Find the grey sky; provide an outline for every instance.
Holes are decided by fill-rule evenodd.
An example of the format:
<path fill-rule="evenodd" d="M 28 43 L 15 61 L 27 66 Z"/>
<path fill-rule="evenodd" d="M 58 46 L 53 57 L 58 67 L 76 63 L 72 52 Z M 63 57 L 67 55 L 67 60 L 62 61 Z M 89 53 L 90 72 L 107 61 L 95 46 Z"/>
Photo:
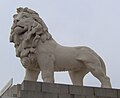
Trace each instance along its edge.
<path fill-rule="evenodd" d="M 3 86 L 12 76 L 14 79 L 14 84 L 17 84 L 22 82 L 24 75 L 24 69 L 21 64 L 18 58 L 15 57 L 15 52 L 13 44 L 9 43 L 9 40 L 10 28 L 12 24 L 12 17 L 15 12 L 16 14 L 16 8 L 21 6 L 22 7 L 28 7 L 33 9 L 39 13 L 39 14 L 47 25 L 50 32 L 55 40 L 62 45 L 73 46 L 83 45 L 91 47 L 94 50 L 103 58 L 106 64 L 107 68 L 107 73 L 110 78 L 111 78 L 112 86 L 115 88 L 120 88 L 120 77 L 119 79 L 120 71 L 119 61 L 120 54 L 119 50 L 120 50 L 119 42 L 120 42 L 120 9 L 120 0 L 58 0 L 6 0 L 1 0 L 0 3 L 0 14 L 1 12 L 0 19 L 0 60 L 1 64 L 0 73 L 0 90 Z M 71 82 L 68 76 L 65 72 L 61 73 L 56 73 L 55 77 L 57 83 L 71 84 Z M 84 82 L 85 85 L 94 86 L 100 86 L 100 84 L 98 80 L 94 78 L 91 74 L 89 74 L 85 77 Z M 40 75 L 38 81 L 42 81 Z"/>

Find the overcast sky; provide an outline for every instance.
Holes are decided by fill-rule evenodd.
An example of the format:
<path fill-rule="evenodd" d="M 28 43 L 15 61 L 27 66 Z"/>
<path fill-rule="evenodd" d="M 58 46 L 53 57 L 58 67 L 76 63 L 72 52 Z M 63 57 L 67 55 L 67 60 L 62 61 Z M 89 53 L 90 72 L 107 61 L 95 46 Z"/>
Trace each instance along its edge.
<path fill-rule="evenodd" d="M 119 46 L 120 38 L 120 0 L 0 0 L 0 64 L 0 90 L 13 76 L 14 80 L 14 84 L 18 84 L 21 83 L 24 77 L 24 69 L 21 64 L 19 60 L 20 59 L 15 56 L 15 51 L 14 46 L 13 44 L 9 42 L 10 29 L 11 27 L 13 18 L 12 17 L 16 12 L 16 8 L 21 7 L 28 7 L 37 11 L 47 25 L 50 32 L 55 40 L 62 45 L 71 46 L 77 46 L 82 45 L 90 47 L 94 50 L 102 57 L 106 64 L 107 70 L 107 74 L 111 79 L 112 84 L 113 88 L 120 88 L 120 44 Z M 57 73 L 55 74 L 55 78 L 57 83 L 71 84 L 71 80 L 66 72 L 61 72 L 63 73 Z M 91 86 L 100 86 L 100 82 L 90 74 L 87 74 L 84 80 L 84 85 Z M 40 75 L 38 81 L 42 81 Z"/>

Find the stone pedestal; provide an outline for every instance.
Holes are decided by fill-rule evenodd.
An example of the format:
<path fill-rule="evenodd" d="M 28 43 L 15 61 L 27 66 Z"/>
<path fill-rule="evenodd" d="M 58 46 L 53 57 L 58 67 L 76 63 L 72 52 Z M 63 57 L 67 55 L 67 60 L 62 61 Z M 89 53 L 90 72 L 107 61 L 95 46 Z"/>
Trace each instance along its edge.
<path fill-rule="evenodd" d="M 120 98 L 120 90 L 118 89 L 109 89 L 103 88 L 91 87 L 81 86 L 83 87 L 79 86 L 68 85 L 62 84 L 55 84 L 39 82 L 25 81 L 21 84 L 15 85 L 10 88 L 2 97 L 3 98 Z"/>

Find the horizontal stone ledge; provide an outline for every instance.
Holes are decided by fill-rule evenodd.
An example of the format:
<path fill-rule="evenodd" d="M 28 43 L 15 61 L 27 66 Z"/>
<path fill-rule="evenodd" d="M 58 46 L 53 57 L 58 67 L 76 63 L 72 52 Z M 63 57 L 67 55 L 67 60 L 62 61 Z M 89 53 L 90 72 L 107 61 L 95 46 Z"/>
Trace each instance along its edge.
<path fill-rule="evenodd" d="M 68 87 L 70 86 L 66 85 L 53 83 L 37 82 L 27 81 L 23 81 L 22 85 L 21 86 L 21 90 L 29 90 L 36 91 L 45 92 L 49 92 L 53 93 L 51 92 L 58 93 L 68 93 L 69 91 L 68 92 L 69 88 Z"/>
<path fill-rule="evenodd" d="M 23 81 L 22 84 L 15 85 L 8 90 L 5 94 L 6 95 L 11 97 L 26 98 L 24 97 L 31 98 L 120 98 L 120 89 L 105 88 L 93 87 L 83 86 L 69 85 L 63 84 L 51 83 L 39 82 L 27 81 Z M 41 96 L 43 97 L 38 97 Z"/>
<path fill-rule="evenodd" d="M 83 95 L 90 96 L 88 95 L 92 96 L 96 96 L 105 97 L 117 98 L 119 94 L 117 93 L 120 92 L 120 91 L 119 89 L 103 88 L 95 87 L 81 86 L 71 85 L 61 84 L 53 83 L 55 84 L 51 83 L 39 82 L 27 81 L 23 81 L 22 85 L 21 86 L 21 90 L 29 90 L 36 91 L 45 92 L 58 93 L 73 94 Z"/>

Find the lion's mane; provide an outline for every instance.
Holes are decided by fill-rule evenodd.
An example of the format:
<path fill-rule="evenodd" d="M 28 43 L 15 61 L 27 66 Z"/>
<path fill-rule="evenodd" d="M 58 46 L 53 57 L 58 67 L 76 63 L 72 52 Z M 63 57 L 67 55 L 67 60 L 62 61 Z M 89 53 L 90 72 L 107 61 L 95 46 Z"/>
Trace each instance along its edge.
<path fill-rule="evenodd" d="M 36 54 L 36 48 L 38 44 L 38 42 L 44 43 L 48 40 L 52 40 L 52 36 L 51 35 L 48 31 L 48 29 L 46 25 L 43 21 L 39 16 L 39 14 L 32 10 L 27 8 L 23 8 L 21 7 L 17 9 L 17 15 L 16 13 L 13 17 L 15 21 L 15 17 L 16 17 L 20 14 L 25 12 L 26 13 L 30 15 L 31 17 L 32 15 L 32 22 L 33 20 L 32 24 L 29 24 L 28 26 L 28 30 L 22 34 L 17 34 L 14 30 L 16 26 L 16 25 L 14 22 L 12 27 L 11 29 L 12 33 L 11 31 L 10 40 L 11 42 L 15 43 L 16 53 L 16 55 L 18 58 L 19 56 L 24 67 L 28 67 L 28 65 L 33 66 L 34 64 L 34 67 L 38 65 L 37 62 L 35 52 Z M 25 37 L 22 36 L 27 36 Z M 20 19 L 19 21 L 21 21 Z"/>

